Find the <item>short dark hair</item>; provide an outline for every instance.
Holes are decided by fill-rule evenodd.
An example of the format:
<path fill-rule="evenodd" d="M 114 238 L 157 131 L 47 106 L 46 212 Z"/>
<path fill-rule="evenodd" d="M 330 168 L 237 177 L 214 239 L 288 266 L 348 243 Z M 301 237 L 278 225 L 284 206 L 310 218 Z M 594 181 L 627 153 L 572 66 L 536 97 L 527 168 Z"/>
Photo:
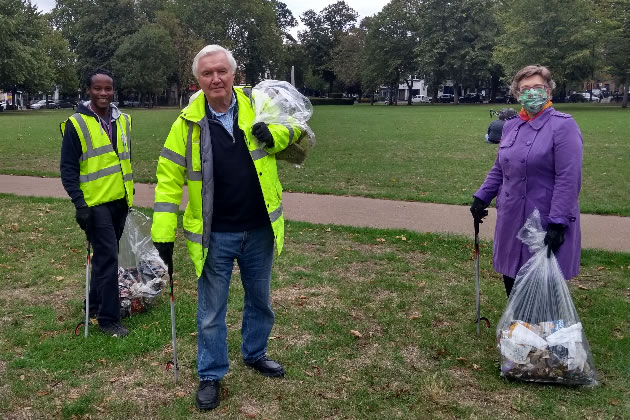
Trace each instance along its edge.
<path fill-rule="evenodd" d="M 86 80 L 86 85 L 88 88 L 91 87 L 92 79 L 94 75 L 100 74 L 105 75 L 109 77 L 114 81 L 114 78 L 112 72 L 106 69 L 101 68 L 97 68 L 89 73 Z"/>

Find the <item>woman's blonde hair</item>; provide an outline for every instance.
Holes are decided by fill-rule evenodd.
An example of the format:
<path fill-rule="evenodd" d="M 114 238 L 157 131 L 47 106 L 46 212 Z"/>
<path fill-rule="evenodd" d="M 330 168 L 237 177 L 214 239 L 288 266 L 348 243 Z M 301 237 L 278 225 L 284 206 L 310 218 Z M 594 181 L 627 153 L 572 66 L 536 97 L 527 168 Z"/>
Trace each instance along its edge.
<path fill-rule="evenodd" d="M 547 87 L 553 90 L 556 86 L 556 85 L 551 76 L 551 71 L 547 67 L 538 65 L 528 65 L 523 68 L 517 72 L 513 79 L 511 86 L 512 94 L 516 96 L 519 91 L 519 84 L 522 79 L 536 75 L 540 75 L 544 80 Z"/>

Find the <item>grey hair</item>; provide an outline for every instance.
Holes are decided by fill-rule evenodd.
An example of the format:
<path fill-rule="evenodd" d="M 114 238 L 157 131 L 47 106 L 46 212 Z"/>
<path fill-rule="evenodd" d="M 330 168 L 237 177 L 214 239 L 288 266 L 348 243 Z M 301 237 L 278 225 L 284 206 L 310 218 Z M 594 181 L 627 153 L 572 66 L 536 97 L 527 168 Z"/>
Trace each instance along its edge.
<path fill-rule="evenodd" d="M 519 92 L 519 84 L 522 79 L 536 75 L 540 75 L 544 79 L 546 87 L 552 90 L 556 87 L 556 85 L 551 76 L 551 71 L 547 67 L 539 65 L 528 65 L 523 68 L 517 72 L 511 84 L 511 89 L 514 96 Z"/>
<path fill-rule="evenodd" d="M 198 76 L 198 68 L 199 60 L 204 57 L 210 55 L 220 52 L 222 52 L 226 55 L 232 71 L 232 73 L 236 73 L 237 64 L 231 52 L 223 47 L 215 44 L 206 46 L 197 53 L 193 60 L 192 67 L 192 72 L 196 79 Z"/>

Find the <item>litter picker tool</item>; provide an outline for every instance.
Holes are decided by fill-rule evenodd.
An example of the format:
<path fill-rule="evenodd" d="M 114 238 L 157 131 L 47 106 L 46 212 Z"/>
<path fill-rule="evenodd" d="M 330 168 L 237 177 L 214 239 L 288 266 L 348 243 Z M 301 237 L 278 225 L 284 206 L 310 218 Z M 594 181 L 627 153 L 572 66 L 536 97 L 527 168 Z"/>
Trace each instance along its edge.
<path fill-rule="evenodd" d="M 91 269 L 91 261 L 90 257 L 91 249 L 91 245 L 89 239 L 86 242 L 86 254 L 85 291 L 85 317 L 84 322 L 77 325 L 75 329 L 75 335 L 79 335 L 79 330 L 83 323 L 84 328 L 84 337 L 87 338 L 88 336 L 89 320 L 89 293 L 90 289 Z"/>
<path fill-rule="evenodd" d="M 179 366 L 178 367 L 177 350 L 176 327 L 175 313 L 174 298 L 174 291 L 173 274 L 171 270 L 169 270 L 170 292 L 170 307 L 172 338 L 173 355 L 173 359 L 167 363 L 167 369 L 172 368 L 174 375 L 174 383 L 177 383 Z"/>
<path fill-rule="evenodd" d="M 477 325 L 477 336 L 481 335 L 480 334 L 480 321 L 484 320 L 488 328 L 490 327 L 490 323 L 488 319 L 480 316 L 480 268 L 479 245 L 479 222 L 475 217 L 474 222 L 474 236 L 475 258 L 476 282 L 476 319 L 475 321 Z"/>

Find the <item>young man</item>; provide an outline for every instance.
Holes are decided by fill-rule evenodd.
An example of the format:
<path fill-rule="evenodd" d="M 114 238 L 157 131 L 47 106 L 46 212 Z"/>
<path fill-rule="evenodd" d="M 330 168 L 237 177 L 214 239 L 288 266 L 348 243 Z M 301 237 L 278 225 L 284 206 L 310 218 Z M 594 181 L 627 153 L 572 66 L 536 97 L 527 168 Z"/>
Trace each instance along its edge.
<path fill-rule="evenodd" d="M 181 201 L 183 184 L 187 181 L 189 199 L 183 222 L 188 251 L 195 266 L 198 282 L 197 338 L 198 342 L 197 369 L 200 381 L 196 396 L 196 406 L 203 410 L 213 409 L 219 405 L 220 381 L 229 369 L 227 342 L 226 312 L 229 287 L 234 261 L 238 262 L 245 294 L 243 311 L 241 352 L 245 364 L 266 376 L 279 377 L 284 375 L 284 367 L 266 356 L 267 343 L 274 321 L 270 300 L 270 284 L 274 249 L 282 250 L 284 234 L 281 187 L 277 172 L 275 155 L 300 137 L 298 127 L 258 123 L 252 126 L 255 116 L 250 89 L 233 87 L 236 62 L 229 51 L 217 45 L 210 45 L 203 48 L 194 59 L 192 69 L 202 91 L 181 113 L 173 125 L 158 161 L 152 234 L 154 244 L 172 273 L 172 259 L 178 208 Z"/>
<path fill-rule="evenodd" d="M 120 303 L 118 283 L 118 242 L 122 234 L 128 210 L 132 204 L 134 191 L 131 164 L 130 116 L 122 113 L 112 103 L 114 90 L 112 74 L 108 70 L 98 69 L 89 74 L 87 81 L 87 94 L 91 100 L 79 104 L 76 113 L 61 124 L 62 142 L 60 166 L 62 183 L 76 208 L 76 221 L 85 233 L 93 249 L 89 304 L 90 315 L 96 315 L 100 330 L 111 336 L 124 337 L 130 332 L 120 323 Z"/>

